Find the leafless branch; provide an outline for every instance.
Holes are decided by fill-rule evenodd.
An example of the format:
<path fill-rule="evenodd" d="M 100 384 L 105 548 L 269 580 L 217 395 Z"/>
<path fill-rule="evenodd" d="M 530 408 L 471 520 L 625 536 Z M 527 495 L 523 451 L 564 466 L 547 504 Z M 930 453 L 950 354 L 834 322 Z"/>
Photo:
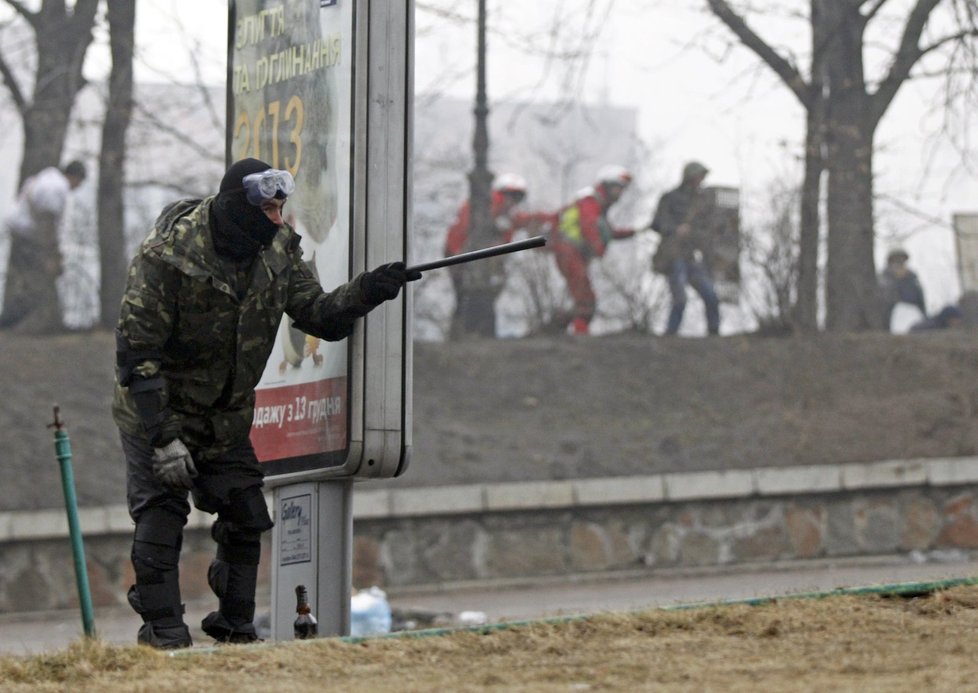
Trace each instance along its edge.
<path fill-rule="evenodd" d="M 4 0 L 8 6 L 9 6 L 29 23 L 33 26 L 36 26 L 37 13 L 31 11 L 19 0 Z"/>
<path fill-rule="evenodd" d="M 919 44 L 922 33 L 931 13 L 941 0 L 919 0 L 908 16 L 898 48 L 891 66 L 876 92 L 871 98 L 871 114 L 872 122 L 878 122 L 889 106 L 902 84 L 908 77 L 913 66 L 923 54 Z"/>
<path fill-rule="evenodd" d="M 742 43 L 753 51 L 776 73 L 806 108 L 810 106 L 812 95 L 809 85 L 799 71 L 779 54 L 751 28 L 743 18 L 733 10 L 726 0 L 707 0 L 709 6 L 714 15 L 719 19 L 740 39 Z"/>
<path fill-rule="evenodd" d="M 13 101 L 18 111 L 23 115 L 27 108 L 27 102 L 12 70 L 3 55 L 0 55 L 0 77 L 10 93 Z"/>

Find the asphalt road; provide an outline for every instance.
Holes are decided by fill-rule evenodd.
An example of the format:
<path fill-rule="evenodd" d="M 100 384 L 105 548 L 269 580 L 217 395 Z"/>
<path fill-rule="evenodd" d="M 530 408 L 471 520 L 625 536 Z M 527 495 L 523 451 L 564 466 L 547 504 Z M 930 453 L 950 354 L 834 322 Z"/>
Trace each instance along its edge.
<path fill-rule="evenodd" d="M 437 590 L 392 590 L 387 596 L 394 611 L 444 614 L 446 619 L 456 619 L 464 612 L 484 615 L 488 622 L 520 620 L 697 603 L 779 596 L 855 587 L 978 577 L 978 559 L 960 551 L 928 554 L 839 561 L 814 561 L 762 567 L 620 576 L 599 579 L 580 577 L 547 580 L 508 586 L 444 586 Z M 83 631 L 80 613 L 76 611 L 0 615 L 0 655 L 18 655 L 57 651 L 80 638 Z M 112 644 L 133 644 L 140 620 L 129 608 L 96 609 L 95 624 L 98 636 Z M 210 642 L 196 626 L 212 607 L 208 604 L 188 605 L 186 619 L 197 644 Z M 259 612 L 267 612 L 267 605 L 260 605 Z"/>

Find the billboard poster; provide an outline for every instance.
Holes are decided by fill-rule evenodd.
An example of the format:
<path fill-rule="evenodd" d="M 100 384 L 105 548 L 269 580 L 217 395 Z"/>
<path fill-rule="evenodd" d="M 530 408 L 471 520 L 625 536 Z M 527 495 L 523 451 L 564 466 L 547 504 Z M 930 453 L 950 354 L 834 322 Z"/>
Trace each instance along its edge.
<path fill-rule="evenodd" d="M 231 0 L 229 20 L 228 72 L 228 154 L 230 162 L 252 156 L 293 174 L 297 185 L 284 210 L 284 217 L 302 237 L 303 259 L 328 291 L 350 279 L 354 12 L 352 0 Z M 349 422 L 348 341 L 328 343 L 294 330 L 286 314 L 279 329 L 273 351 L 259 384 L 251 437 L 258 457 L 273 474 L 341 464 L 347 455 Z"/>
<path fill-rule="evenodd" d="M 740 295 L 740 271 L 739 264 L 740 242 L 739 205 L 739 188 L 712 186 L 703 189 L 703 198 L 706 206 L 701 212 L 700 222 L 706 235 L 706 246 L 710 252 L 709 262 L 714 276 L 717 294 L 722 302 L 738 304 Z"/>

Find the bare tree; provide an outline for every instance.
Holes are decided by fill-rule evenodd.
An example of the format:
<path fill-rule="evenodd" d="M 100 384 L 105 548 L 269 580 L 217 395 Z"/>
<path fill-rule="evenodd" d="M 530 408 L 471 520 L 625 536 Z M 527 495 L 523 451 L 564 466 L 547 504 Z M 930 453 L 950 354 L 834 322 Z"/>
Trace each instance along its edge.
<path fill-rule="evenodd" d="M 812 35 L 812 55 L 807 76 L 788 51 L 775 49 L 773 42 L 763 39 L 748 23 L 747 10 L 737 11 L 728 0 L 706 0 L 710 11 L 784 82 L 807 111 L 806 178 L 803 189 L 800 273 L 803 322 L 814 321 L 813 288 L 816 284 L 815 267 L 817 248 L 817 202 L 823 170 L 827 173 L 826 216 L 828 257 L 826 267 L 826 327 L 831 330 L 849 330 L 879 327 L 879 311 L 875 309 L 876 286 L 874 256 L 873 164 L 875 132 L 898 92 L 907 80 L 970 69 L 974 76 L 976 38 L 978 34 L 978 10 L 973 0 L 915 0 L 903 16 L 888 6 L 888 0 L 811 0 L 807 19 Z M 899 29 L 878 32 L 882 38 L 896 37 L 886 49 L 885 68 L 879 76 L 870 76 L 863 56 L 867 49 L 867 31 L 874 19 Z"/>
<path fill-rule="evenodd" d="M 71 113 L 77 94 L 85 84 L 82 68 L 87 51 L 93 40 L 93 31 L 99 0 L 79 0 L 70 4 L 65 0 L 43 0 L 38 11 L 32 11 L 20 0 L 3 0 L 25 21 L 32 32 L 36 49 L 36 63 L 30 92 L 22 86 L 4 52 L 0 48 L 0 75 L 21 117 L 24 130 L 24 154 L 20 169 L 20 182 L 48 166 L 60 165 Z"/>
<path fill-rule="evenodd" d="M 100 324 L 104 327 L 112 327 L 117 316 L 118 304 L 124 289 L 126 268 L 124 213 L 124 197 L 126 146 L 126 135 L 132 115 L 133 99 L 133 63 L 135 15 L 135 3 L 130 0 L 107 0 L 107 13 L 112 66 L 109 78 L 109 90 L 102 130 L 98 188 L 98 225 L 100 268 Z"/>
<path fill-rule="evenodd" d="M 18 0 L 4 0 L 31 29 L 35 49 L 32 82 L 29 89 L 22 84 L 8 51 L 0 46 L 0 76 L 20 117 L 24 136 L 23 156 L 20 167 L 18 187 L 29 177 L 45 168 L 60 165 L 73 106 L 78 93 L 85 83 L 81 72 L 86 53 L 93 40 L 93 29 L 99 0 L 79 0 L 70 4 L 65 0 L 43 0 L 35 12 Z M 52 290 L 42 292 L 35 307 L 30 330 L 42 333 L 63 329 L 55 284 L 60 268 L 58 262 L 49 262 L 43 267 L 27 267 L 20 264 L 9 266 L 6 277 L 8 284 L 18 281 L 18 273 L 44 273 L 43 281 L 50 284 Z M 51 252 L 57 256 L 57 248 Z"/>
<path fill-rule="evenodd" d="M 741 282 L 746 294 L 746 301 L 757 322 L 757 333 L 764 335 L 787 335 L 802 327 L 797 322 L 797 299 L 800 251 L 798 214 L 799 210 L 798 200 L 800 193 L 799 188 L 774 182 L 771 187 L 767 215 L 752 227 L 741 229 L 741 241 L 743 264 L 748 281 Z"/>

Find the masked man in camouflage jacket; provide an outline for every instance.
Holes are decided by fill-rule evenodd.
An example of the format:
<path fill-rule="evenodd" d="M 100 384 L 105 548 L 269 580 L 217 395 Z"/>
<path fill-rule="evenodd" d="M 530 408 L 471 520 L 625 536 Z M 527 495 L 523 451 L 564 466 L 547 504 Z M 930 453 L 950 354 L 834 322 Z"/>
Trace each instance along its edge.
<path fill-rule="evenodd" d="M 166 207 L 131 264 L 117 331 L 117 381 L 113 409 L 127 462 L 127 501 L 135 526 L 132 556 L 136 584 L 128 591 L 129 602 L 144 620 L 136 640 L 161 649 L 192 645 L 183 615 L 177 571 L 183 531 L 189 511 L 188 490 L 197 508 L 218 515 L 211 532 L 218 548 L 207 577 L 220 606 L 203 620 L 202 629 L 221 642 L 250 642 L 257 639 L 253 623 L 261 533 L 273 527 L 261 490 L 263 473 L 249 438 L 256 387 L 269 356 L 283 313 L 288 313 L 296 327 L 313 336 L 337 341 L 351 334 L 356 320 L 384 301 L 395 298 L 407 280 L 420 278 L 418 272 L 409 277 L 402 262 L 392 263 L 364 273 L 327 294 L 302 261 L 299 235 L 282 219 L 282 207 L 295 186 L 291 176 L 252 158 L 234 163 L 225 174 L 218 194 L 201 200 L 185 200 Z"/>

